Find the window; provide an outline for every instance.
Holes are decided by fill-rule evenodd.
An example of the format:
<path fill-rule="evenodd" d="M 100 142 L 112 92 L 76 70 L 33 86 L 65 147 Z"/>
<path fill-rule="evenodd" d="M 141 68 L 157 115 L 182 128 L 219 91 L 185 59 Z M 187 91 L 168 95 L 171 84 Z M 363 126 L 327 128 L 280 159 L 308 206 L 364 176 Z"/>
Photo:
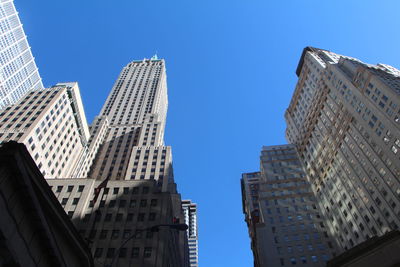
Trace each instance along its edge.
<path fill-rule="evenodd" d="M 317 256 L 311 256 L 311 258 L 313 262 L 317 262 L 318 261 Z"/>
<path fill-rule="evenodd" d="M 57 192 L 61 192 L 63 188 L 63 186 L 57 186 Z"/>
<path fill-rule="evenodd" d="M 103 252 L 103 248 L 96 248 L 94 255 L 95 258 L 100 258 L 101 257 Z"/>
<path fill-rule="evenodd" d="M 73 203 L 73 205 L 77 205 L 80 199 L 78 198 L 74 198 L 73 201 L 72 205 Z"/>
<path fill-rule="evenodd" d="M 115 248 L 109 248 L 107 251 L 107 256 L 106 254 L 107 258 L 112 258 L 113 257 L 115 252 Z"/>
<path fill-rule="evenodd" d="M 111 239 L 117 239 L 119 236 L 119 232 L 121 231 L 117 230 L 113 230 L 112 232 Z"/>
<path fill-rule="evenodd" d="M 83 192 L 85 186 L 84 185 L 80 185 L 78 188 L 78 192 Z"/>
<path fill-rule="evenodd" d="M 121 248 L 119 252 L 119 258 L 125 258 L 127 253 L 127 248 Z"/>
<path fill-rule="evenodd" d="M 136 230 L 134 236 L 135 239 L 139 239 L 142 238 L 142 230 Z"/>
<path fill-rule="evenodd" d="M 142 199 L 140 202 L 140 207 L 146 207 L 147 205 L 147 200 L 146 199 Z"/>
<path fill-rule="evenodd" d="M 150 213 L 149 216 L 149 221 L 154 221 L 156 216 L 156 213 Z"/>
<path fill-rule="evenodd" d="M 114 188 L 113 190 L 113 194 L 118 194 L 119 190 L 119 188 Z"/>
<path fill-rule="evenodd" d="M 151 239 L 153 236 L 153 232 L 151 230 L 147 230 L 146 233 L 146 237 L 147 239 Z"/>
<path fill-rule="evenodd" d="M 145 186 L 144 188 L 143 186 L 142 193 L 144 194 L 148 194 L 149 192 L 149 187 Z"/>
<path fill-rule="evenodd" d="M 145 247 L 144 250 L 144 258 L 148 258 L 151 257 L 152 252 L 152 248 L 150 247 Z"/>
<path fill-rule="evenodd" d="M 110 222 L 112 217 L 112 214 L 111 213 L 107 213 L 105 217 L 105 221 L 108 222 Z"/>
<path fill-rule="evenodd" d="M 133 213 L 128 213 L 127 217 L 127 221 L 133 221 Z"/>
<path fill-rule="evenodd" d="M 123 234 L 123 238 L 128 238 L 131 234 L 131 230 L 127 229 L 125 230 L 124 230 Z"/>
<path fill-rule="evenodd" d="M 139 213 L 138 216 L 138 221 L 140 222 L 144 221 L 145 214 L 143 213 Z"/>
<path fill-rule="evenodd" d="M 157 206 L 157 199 L 151 199 L 151 206 L 153 207 Z"/>
<path fill-rule="evenodd" d="M 138 258 L 139 256 L 140 248 L 138 247 L 134 247 L 133 246 L 132 251 L 131 257 L 134 258 Z"/>
<path fill-rule="evenodd" d="M 122 221 L 123 215 L 122 213 L 118 213 L 116 216 L 116 221 L 118 222 Z"/>
<path fill-rule="evenodd" d="M 68 201 L 68 198 L 63 198 L 61 203 L 62 205 L 66 205 Z"/>
<path fill-rule="evenodd" d="M 107 238 L 108 230 L 102 230 L 100 233 L 100 234 L 99 238 L 102 239 L 106 239 Z"/>

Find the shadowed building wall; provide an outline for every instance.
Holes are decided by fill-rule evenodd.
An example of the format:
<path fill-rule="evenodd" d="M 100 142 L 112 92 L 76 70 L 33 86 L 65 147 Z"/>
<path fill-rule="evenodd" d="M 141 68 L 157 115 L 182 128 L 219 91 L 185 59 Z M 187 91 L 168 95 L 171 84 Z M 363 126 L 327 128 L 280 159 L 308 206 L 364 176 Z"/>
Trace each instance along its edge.
<path fill-rule="evenodd" d="M 400 71 L 385 64 L 372 65 L 364 63 L 357 59 L 336 54 L 326 50 L 308 47 L 303 52 L 296 72 L 299 78 L 289 106 L 285 114 L 287 124 L 286 135 L 288 141 L 296 145 L 302 163 L 322 211 L 327 220 L 327 225 L 341 250 L 346 250 L 376 235 L 380 236 L 387 232 L 400 226 L 400 134 Z"/>

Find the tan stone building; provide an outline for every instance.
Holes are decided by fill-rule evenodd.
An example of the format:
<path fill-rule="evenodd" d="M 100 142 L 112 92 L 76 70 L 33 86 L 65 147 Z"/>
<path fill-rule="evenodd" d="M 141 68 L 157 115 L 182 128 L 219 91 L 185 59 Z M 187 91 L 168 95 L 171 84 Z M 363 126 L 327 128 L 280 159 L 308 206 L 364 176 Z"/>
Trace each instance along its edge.
<path fill-rule="evenodd" d="M 164 135 L 167 107 L 167 90 L 165 66 L 164 60 L 154 58 L 131 62 L 123 68 L 100 113 L 95 119 L 90 128 L 90 138 L 70 177 L 90 177 L 86 179 L 54 179 L 48 181 L 57 197 L 81 234 L 88 240 L 97 266 L 183 266 L 189 266 L 188 241 L 186 231 L 179 231 L 169 226 L 184 223 L 180 194 L 177 191 L 173 173 L 171 147 L 164 145 Z M 149 229 L 156 225 L 162 225 L 156 233 Z M 95 190 L 97 195 L 95 200 Z"/>
<path fill-rule="evenodd" d="M 346 250 L 376 235 L 381 235 L 400 226 L 400 114 L 400 71 L 385 64 L 371 65 L 356 59 L 336 54 L 326 50 L 306 47 L 303 52 L 296 73 L 299 78 L 291 101 L 285 115 L 287 123 L 286 136 L 288 141 L 296 145 L 300 158 L 324 216 L 328 219 L 327 225 L 341 250 Z"/>
<path fill-rule="evenodd" d="M 308 266 L 325 266 L 327 261 L 335 255 L 335 247 L 331 240 L 326 226 L 309 183 L 306 179 L 294 145 L 278 145 L 276 146 L 264 146 L 260 157 L 261 165 L 261 172 L 249 173 L 243 173 L 241 182 L 243 207 L 250 235 L 255 267 L 274 266 L 284 266 L 298 264 Z"/>
<path fill-rule="evenodd" d="M 89 130 L 83 108 L 78 85 L 77 83 L 60 83 L 54 87 L 42 90 L 32 91 L 27 94 L 15 104 L 2 110 L 0 114 L 0 142 L 4 142 L 12 140 L 25 144 L 32 157 L 41 171 L 46 178 L 67 178 L 74 177 L 74 170 L 83 156 L 90 136 Z"/>

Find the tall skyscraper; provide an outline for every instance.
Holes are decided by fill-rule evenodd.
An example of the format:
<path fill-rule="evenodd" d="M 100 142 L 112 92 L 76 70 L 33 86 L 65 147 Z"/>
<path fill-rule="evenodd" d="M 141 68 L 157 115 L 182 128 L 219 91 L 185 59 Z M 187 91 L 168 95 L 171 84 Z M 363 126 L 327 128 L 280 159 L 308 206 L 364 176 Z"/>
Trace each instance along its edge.
<path fill-rule="evenodd" d="M 400 71 L 390 66 L 382 64 L 370 65 L 353 58 L 339 55 L 326 50 L 306 46 L 302 54 L 296 73 L 299 78 L 290 104 L 285 114 L 287 123 L 286 136 L 288 141 L 295 144 L 309 180 L 333 236 L 342 250 L 348 249 L 375 235 L 381 235 L 392 229 L 397 229 L 400 225 L 400 98 Z"/>
<path fill-rule="evenodd" d="M 90 176 L 102 180 L 108 177 L 112 180 L 157 180 L 160 186 L 164 186 L 163 191 L 167 189 L 168 181 L 173 181 L 171 161 L 171 148 L 164 145 L 164 132 L 168 102 L 165 66 L 164 61 L 154 58 L 150 60 L 133 61 L 124 68 L 115 84 L 102 109 L 99 118 L 106 117 L 109 123 L 107 135 L 91 169 Z M 94 126 L 92 132 L 99 130 Z M 97 124 L 97 119 L 93 125 Z"/>
<path fill-rule="evenodd" d="M 184 222 L 180 195 L 177 192 L 173 174 L 171 148 L 165 145 L 163 140 L 167 108 L 167 90 L 165 66 L 164 60 L 154 58 L 131 62 L 123 69 L 103 107 L 100 114 L 91 125 L 89 141 L 74 171 L 73 177 L 81 177 L 87 179 L 56 179 L 48 181 L 57 197 L 83 236 L 90 240 L 90 245 L 95 258 L 95 263 L 99 266 L 189 266 L 187 231 L 179 231 L 168 226 Z M 155 225 L 160 225 L 158 232 L 152 232 L 150 228 Z"/>
<path fill-rule="evenodd" d="M 60 83 L 49 89 L 31 91 L 20 99 L 16 104 L 8 106 L 0 112 L 0 142 L 4 142 L 12 140 L 25 144 L 32 157 L 41 171 L 45 178 L 68 178 L 77 177 L 74 175 L 76 167 L 84 156 L 89 138 L 89 130 L 82 104 L 79 88 L 77 83 Z"/>
<path fill-rule="evenodd" d="M 279 145 L 277 146 L 264 146 L 261 155 L 261 172 L 249 173 L 244 173 L 241 180 L 242 190 L 243 209 L 245 214 L 251 240 L 251 246 L 254 256 L 254 267 L 273 266 L 282 266 L 300 264 L 310 266 L 325 266 L 328 259 L 334 255 L 334 245 L 330 240 L 324 221 L 317 206 L 316 200 L 307 181 L 294 145 Z"/>
<path fill-rule="evenodd" d="M 32 89 L 34 90 L 43 88 L 42 82 L 23 29 L 13 2 L 13 0 L 0 0 L 0 109 L 16 102 L 27 92 Z"/>
<path fill-rule="evenodd" d="M 198 262 L 198 236 L 197 213 L 197 204 L 192 202 L 191 200 L 182 200 L 182 207 L 184 215 L 185 221 L 185 222 L 189 227 L 187 231 L 188 236 L 189 256 L 190 263 L 190 267 L 198 267 L 199 263 Z"/>

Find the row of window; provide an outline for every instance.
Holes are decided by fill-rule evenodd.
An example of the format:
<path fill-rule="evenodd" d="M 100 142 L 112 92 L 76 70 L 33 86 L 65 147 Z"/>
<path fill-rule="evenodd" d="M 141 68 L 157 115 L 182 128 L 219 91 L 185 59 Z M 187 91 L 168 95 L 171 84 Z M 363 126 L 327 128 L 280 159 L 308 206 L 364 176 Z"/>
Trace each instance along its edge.
<path fill-rule="evenodd" d="M 280 258 L 280 262 L 281 266 L 290 265 L 296 265 L 297 263 L 302 264 L 313 263 L 317 263 L 318 261 L 318 256 L 313 255 L 309 258 L 306 256 L 300 256 L 299 258 L 293 257 L 287 260 L 290 262 L 285 261 L 285 259 L 284 258 Z M 320 256 L 323 261 L 325 262 L 329 260 L 329 256 L 324 254 Z"/>
<path fill-rule="evenodd" d="M 125 214 L 121 213 L 117 213 L 116 215 L 115 213 L 115 222 L 129 222 L 133 221 L 134 217 L 134 213 L 130 213 L 126 214 L 126 218 L 124 218 Z M 94 216 L 94 220 L 98 222 L 102 220 L 102 218 L 104 222 L 112 222 L 113 220 L 113 213 L 106 213 L 103 217 L 101 213 L 95 213 Z M 144 222 L 146 219 L 146 213 L 138 213 L 137 218 L 136 218 L 138 222 Z M 155 221 L 156 219 L 156 213 L 154 212 L 150 212 L 147 217 L 148 221 Z M 93 214 L 86 214 L 83 219 L 82 221 L 85 222 L 89 222 L 90 218 Z"/>
<path fill-rule="evenodd" d="M 108 248 L 107 250 L 102 248 L 96 248 L 94 255 L 95 258 L 99 258 L 104 257 L 109 258 L 113 258 L 115 257 L 117 252 L 118 252 L 118 256 L 120 258 L 126 258 L 129 256 L 128 253 L 128 248 L 124 248 L 119 249 L 119 251 L 115 248 Z M 142 255 L 143 258 L 151 258 L 153 249 L 150 247 L 141 248 L 139 247 L 133 247 L 131 250 L 130 254 L 130 258 L 139 258 L 141 254 L 141 249 L 143 250 Z"/>
<path fill-rule="evenodd" d="M 121 238 L 125 239 L 129 238 L 140 239 L 144 238 L 149 239 L 153 238 L 154 233 L 150 230 L 142 231 L 144 230 L 137 230 L 133 232 L 131 229 L 119 230 L 121 229 L 107 230 L 101 230 L 100 229 L 99 234 L 97 229 L 94 229 L 89 232 L 89 236 L 88 236 L 90 240 L 94 240 L 97 236 L 97 233 L 98 235 L 98 239 L 101 240 L 110 239 L 115 240 Z M 83 229 L 78 232 L 84 237 L 86 231 Z"/>

